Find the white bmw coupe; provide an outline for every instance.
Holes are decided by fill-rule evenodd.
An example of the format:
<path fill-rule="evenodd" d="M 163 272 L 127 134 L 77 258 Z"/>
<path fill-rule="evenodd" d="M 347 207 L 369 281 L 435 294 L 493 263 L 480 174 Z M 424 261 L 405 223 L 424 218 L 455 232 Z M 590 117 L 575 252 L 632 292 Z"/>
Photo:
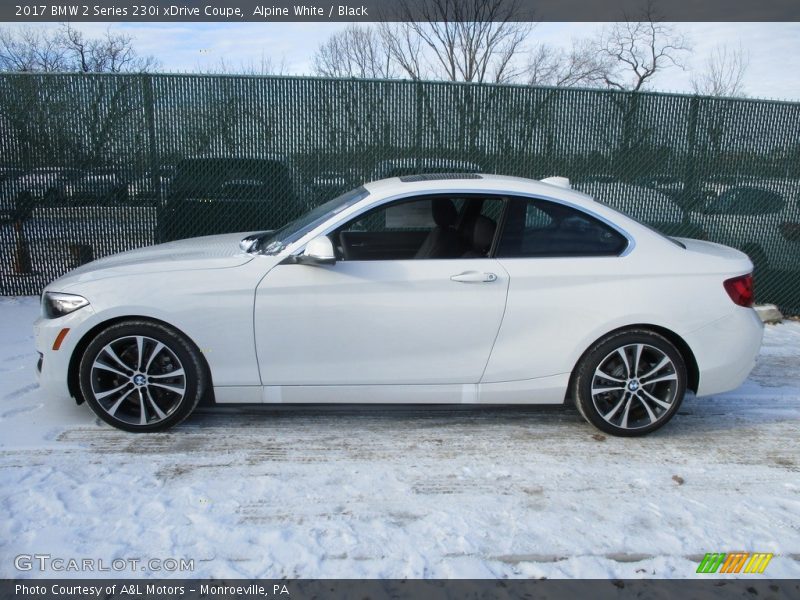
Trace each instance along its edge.
<path fill-rule="evenodd" d="M 53 395 L 84 401 L 108 424 L 132 432 L 163 430 L 184 420 L 199 403 L 313 403 L 560 404 L 571 398 L 587 421 L 609 434 L 631 436 L 649 433 L 664 425 L 677 412 L 687 388 L 700 396 L 736 389 L 750 373 L 762 339 L 762 323 L 753 308 L 751 261 L 738 250 L 703 241 L 670 238 L 570 188 L 562 177 L 542 181 L 478 174 L 404 176 L 373 182 L 341 195 L 276 231 L 189 239 L 122 253 L 84 265 L 48 285 L 42 296 L 42 313 L 35 325 L 41 386 Z"/>

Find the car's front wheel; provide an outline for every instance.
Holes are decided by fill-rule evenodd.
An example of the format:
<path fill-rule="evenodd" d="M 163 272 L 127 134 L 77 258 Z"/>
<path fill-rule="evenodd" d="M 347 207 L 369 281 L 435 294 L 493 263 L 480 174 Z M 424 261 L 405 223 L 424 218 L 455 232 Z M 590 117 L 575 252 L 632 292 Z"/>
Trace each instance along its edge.
<path fill-rule="evenodd" d="M 182 421 L 192 412 L 207 389 L 208 379 L 200 352 L 192 342 L 179 332 L 163 324 L 139 320 L 131 320 L 114 324 L 102 331 L 88 344 L 79 366 L 79 378 L 81 391 L 88 404 L 101 419 L 118 428 L 133 432 L 150 432 L 164 430 Z"/>
<path fill-rule="evenodd" d="M 610 334 L 599 341 L 585 353 L 578 365 L 572 383 L 572 396 L 581 415 L 600 430 L 618 436 L 640 436 L 656 430 L 668 422 L 677 411 L 685 394 L 687 377 L 685 363 L 681 354 L 668 339 L 652 331 L 635 329 Z"/>

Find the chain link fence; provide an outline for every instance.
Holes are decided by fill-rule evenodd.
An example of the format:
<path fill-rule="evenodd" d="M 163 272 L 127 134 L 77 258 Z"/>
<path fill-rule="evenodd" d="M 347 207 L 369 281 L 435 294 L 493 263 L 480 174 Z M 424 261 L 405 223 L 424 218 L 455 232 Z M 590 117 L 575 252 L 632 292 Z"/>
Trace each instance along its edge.
<path fill-rule="evenodd" d="M 425 82 L 205 75 L 60 75 L 0 74 L 0 294 L 37 294 L 53 278 L 90 259 L 158 242 L 211 233 L 275 228 L 311 207 L 367 180 L 423 172 L 478 171 L 538 178 L 557 174 L 569 177 L 575 187 L 668 233 L 712 240 L 744 249 L 756 263 L 757 301 L 776 303 L 788 312 L 800 313 L 800 103 L 714 98 L 668 94 Z"/>

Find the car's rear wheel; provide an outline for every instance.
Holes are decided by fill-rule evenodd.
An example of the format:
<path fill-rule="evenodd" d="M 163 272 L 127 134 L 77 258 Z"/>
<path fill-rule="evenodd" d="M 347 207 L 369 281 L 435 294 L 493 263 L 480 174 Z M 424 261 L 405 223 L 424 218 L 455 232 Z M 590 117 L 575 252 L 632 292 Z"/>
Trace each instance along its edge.
<path fill-rule="evenodd" d="M 107 423 L 124 430 L 134 432 L 150 432 L 164 430 L 182 421 L 192 412 L 207 389 L 207 375 L 200 352 L 192 342 L 171 327 L 150 321 L 133 320 L 113 324 L 98 334 L 87 346 L 79 366 L 79 377 L 81 392 L 92 410 Z"/>
<path fill-rule="evenodd" d="M 611 334 L 600 340 L 584 354 L 576 369 L 571 392 L 580 413 L 590 423 L 602 431 L 619 436 L 638 436 L 652 432 L 666 424 L 677 411 L 684 397 L 687 379 L 685 363 L 680 353 L 668 339 L 652 331 L 636 329 Z"/>

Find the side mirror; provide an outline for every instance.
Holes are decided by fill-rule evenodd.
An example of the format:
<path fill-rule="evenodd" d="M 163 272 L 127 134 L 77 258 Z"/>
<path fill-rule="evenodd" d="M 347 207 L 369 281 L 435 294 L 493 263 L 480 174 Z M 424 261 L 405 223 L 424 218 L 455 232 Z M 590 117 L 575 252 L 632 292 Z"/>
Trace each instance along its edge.
<path fill-rule="evenodd" d="M 311 265 L 326 265 L 334 264 L 336 260 L 334 249 L 331 240 L 324 234 L 313 239 L 307 244 L 303 253 L 297 257 L 297 263 Z"/>

